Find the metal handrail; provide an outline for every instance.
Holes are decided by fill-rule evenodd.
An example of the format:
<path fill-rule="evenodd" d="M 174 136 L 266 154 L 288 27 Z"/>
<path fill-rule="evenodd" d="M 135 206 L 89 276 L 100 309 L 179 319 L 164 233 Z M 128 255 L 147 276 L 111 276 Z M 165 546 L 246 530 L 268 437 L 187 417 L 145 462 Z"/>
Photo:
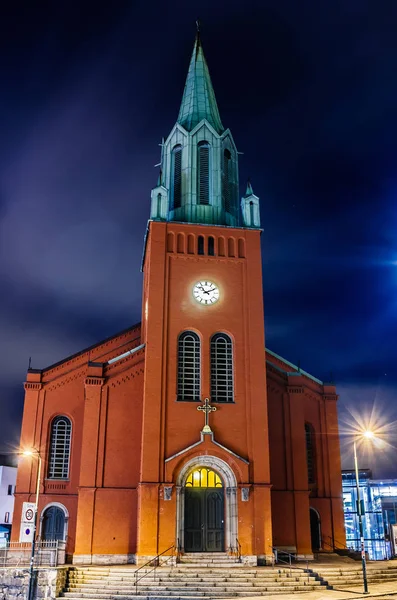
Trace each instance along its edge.
<path fill-rule="evenodd" d="M 241 558 L 242 554 L 241 549 L 241 544 L 238 539 L 239 538 L 236 538 L 237 548 L 237 556 L 238 562 L 242 563 Z"/>
<path fill-rule="evenodd" d="M 322 542 L 329 546 L 330 548 L 335 549 L 346 549 L 350 550 L 352 548 L 350 548 L 344 543 L 343 543 L 328 535 L 329 536 L 322 537 Z M 325 537 L 329 539 L 331 541 L 329 542 L 325 541 Z"/>
<path fill-rule="evenodd" d="M 239 538 L 235 538 L 236 544 L 236 546 L 233 546 L 231 544 L 228 548 L 228 554 L 232 556 L 237 555 L 237 558 L 239 562 L 243 562 L 241 560 L 242 553 L 241 549 L 241 545 L 238 539 Z"/>
<path fill-rule="evenodd" d="M 174 557 L 175 545 L 173 544 L 168 548 L 161 553 L 160 553 L 150 560 L 145 563 L 134 572 L 135 586 L 135 593 L 137 596 L 138 590 L 138 582 L 149 574 L 154 571 L 154 579 L 155 577 L 155 571 L 160 565 L 160 557 L 167 553 L 168 551 L 172 550 L 171 555 L 165 560 L 163 564 L 165 564 Z M 139 571 L 148 566 L 154 567 L 148 571 L 144 573 L 139 577 L 138 576 Z"/>
<path fill-rule="evenodd" d="M 181 549 L 180 540 L 178 536 L 177 540 L 176 549 L 176 563 L 179 563 L 180 561 L 181 553 Z"/>
<path fill-rule="evenodd" d="M 308 560 L 306 560 L 306 568 L 297 566 L 292 564 L 292 559 L 296 560 L 296 555 L 283 550 L 276 547 L 272 547 L 274 557 L 274 561 L 273 565 L 274 567 L 274 563 L 284 563 L 289 566 L 289 576 L 292 577 L 292 569 L 301 570 L 307 573 L 308 577 L 308 583 L 310 579 L 310 573 Z M 280 554 L 288 556 L 288 561 L 284 560 L 279 557 Z"/>

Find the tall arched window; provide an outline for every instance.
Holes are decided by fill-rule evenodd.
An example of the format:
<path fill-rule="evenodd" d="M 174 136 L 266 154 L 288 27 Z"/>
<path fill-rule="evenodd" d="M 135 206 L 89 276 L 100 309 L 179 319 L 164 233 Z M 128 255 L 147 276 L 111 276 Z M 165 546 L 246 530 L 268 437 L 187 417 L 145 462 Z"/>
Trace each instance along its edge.
<path fill-rule="evenodd" d="M 201 204 L 206 205 L 210 204 L 210 145 L 205 141 L 198 143 L 198 203 Z"/>
<path fill-rule="evenodd" d="M 179 335 L 178 342 L 178 369 L 177 392 L 177 399 L 180 401 L 200 401 L 200 338 L 195 332 L 189 331 L 184 331 Z"/>
<path fill-rule="evenodd" d="M 230 151 L 225 148 L 223 156 L 222 186 L 223 203 L 225 211 L 230 213 L 234 213 L 233 183 L 232 161 L 232 157 Z"/>
<path fill-rule="evenodd" d="M 211 364 L 211 400 L 218 402 L 234 402 L 234 384 L 233 361 L 233 348 L 231 339 L 226 333 L 218 333 L 212 336 L 210 344 Z"/>
<path fill-rule="evenodd" d="M 58 416 L 53 421 L 51 427 L 50 444 L 48 466 L 48 478 L 55 479 L 67 479 L 69 475 L 70 449 L 71 443 L 71 422 L 66 416 Z"/>
<path fill-rule="evenodd" d="M 176 209 L 181 206 L 182 186 L 181 187 L 182 179 L 182 145 L 178 145 L 173 148 L 171 158 L 171 187 L 172 209 Z"/>
<path fill-rule="evenodd" d="M 314 429 L 311 424 L 305 422 L 306 453 L 308 476 L 308 480 L 309 486 L 316 483 L 315 446 L 315 434 Z"/>

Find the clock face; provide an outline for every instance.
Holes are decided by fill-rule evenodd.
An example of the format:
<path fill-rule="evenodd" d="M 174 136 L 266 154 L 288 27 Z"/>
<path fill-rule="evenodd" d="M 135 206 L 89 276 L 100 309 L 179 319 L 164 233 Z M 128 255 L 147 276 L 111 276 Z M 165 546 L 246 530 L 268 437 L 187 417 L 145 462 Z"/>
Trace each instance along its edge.
<path fill-rule="evenodd" d="M 210 305 L 216 303 L 219 299 L 219 288 L 213 282 L 207 281 L 200 281 L 195 284 L 193 288 L 193 296 L 198 303 L 206 305 Z"/>

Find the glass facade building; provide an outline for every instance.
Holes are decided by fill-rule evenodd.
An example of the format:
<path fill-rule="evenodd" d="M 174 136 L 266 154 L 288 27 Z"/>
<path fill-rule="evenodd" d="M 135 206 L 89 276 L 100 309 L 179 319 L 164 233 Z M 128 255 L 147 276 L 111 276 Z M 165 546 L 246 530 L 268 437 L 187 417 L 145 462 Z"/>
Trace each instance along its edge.
<path fill-rule="evenodd" d="M 385 560 L 397 555 L 397 480 L 373 480 L 371 471 L 363 468 L 359 473 L 360 498 L 363 502 L 364 509 L 363 524 L 365 549 L 368 553 L 370 560 Z M 360 541 L 357 505 L 356 477 L 354 470 L 343 470 L 342 475 L 344 513 L 346 536 L 346 546 L 355 550 L 360 550 Z"/>

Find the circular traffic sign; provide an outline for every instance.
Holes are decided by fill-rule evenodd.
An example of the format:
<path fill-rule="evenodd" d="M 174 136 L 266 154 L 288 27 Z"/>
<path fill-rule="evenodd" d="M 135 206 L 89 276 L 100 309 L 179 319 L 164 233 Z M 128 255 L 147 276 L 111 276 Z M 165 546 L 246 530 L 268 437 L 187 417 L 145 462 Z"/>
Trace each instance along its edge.
<path fill-rule="evenodd" d="M 25 515 L 26 520 L 29 521 L 33 519 L 34 515 L 34 511 L 31 509 L 27 509 Z"/>

